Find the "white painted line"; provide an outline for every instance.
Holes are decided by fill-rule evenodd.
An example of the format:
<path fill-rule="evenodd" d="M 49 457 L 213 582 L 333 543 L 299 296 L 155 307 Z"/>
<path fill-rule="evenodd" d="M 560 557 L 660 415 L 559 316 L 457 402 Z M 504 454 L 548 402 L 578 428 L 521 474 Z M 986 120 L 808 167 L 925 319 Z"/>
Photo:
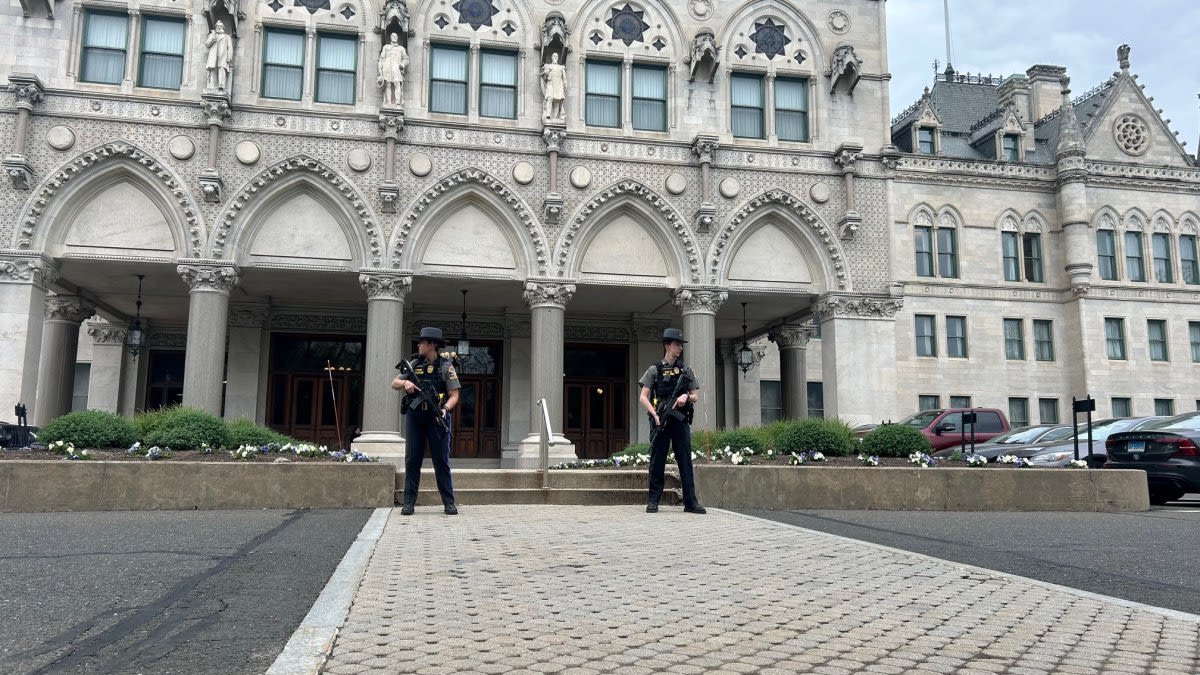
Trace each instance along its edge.
<path fill-rule="evenodd" d="M 318 674 L 331 652 L 338 632 L 347 617 L 352 602 L 373 552 L 391 512 L 392 508 L 377 508 L 363 527 L 355 541 L 351 545 L 312 607 L 268 671 L 266 675 Z"/>
<path fill-rule="evenodd" d="M 1200 615 L 1193 614 L 1149 605 L 1116 597 L 1103 595 L 1039 580 L 957 562 L 871 542 L 841 536 L 792 524 L 780 522 L 746 514 L 710 507 L 709 511 L 716 511 L 739 517 L 769 524 L 777 527 L 802 530 L 806 533 L 813 534 L 894 553 L 907 555 L 943 564 L 955 565 L 967 569 L 1007 579 L 1024 584 L 1033 584 L 1051 590 L 1069 593 L 1083 598 L 1113 603 L 1127 608 L 1147 611 L 1178 620 L 1200 623 Z"/>

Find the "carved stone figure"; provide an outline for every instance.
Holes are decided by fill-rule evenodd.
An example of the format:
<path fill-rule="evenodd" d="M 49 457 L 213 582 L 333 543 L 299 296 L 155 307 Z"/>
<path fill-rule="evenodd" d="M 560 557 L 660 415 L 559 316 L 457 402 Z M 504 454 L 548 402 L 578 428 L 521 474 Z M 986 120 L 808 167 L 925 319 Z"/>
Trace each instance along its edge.
<path fill-rule="evenodd" d="M 407 40 L 410 30 L 410 13 L 405 0 L 387 0 L 380 12 L 378 29 L 383 35 L 384 44 L 389 43 L 392 36 L 397 36 L 400 45 L 407 48 Z"/>
<path fill-rule="evenodd" d="M 690 65 L 690 80 L 694 81 L 698 79 L 712 83 L 719 61 L 719 48 L 716 44 L 716 37 L 711 29 L 702 28 L 693 39 L 691 52 L 688 58 Z"/>
<path fill-rule="evenodd" d="M 216 23 L 223 22 L 232 37 L 238 37 L 238 20 L 246 18 L 240 7 L 240 0 L 205 0 L 205 6 L 202 12 L 207 20 L 210 30 L 215 29 Z"/>
<path fill-rule="evenodd" d="M 567 44 L 570 33 L 565 17 L 559 11 L 551 11 L 547 16 L 542 26 L 540 39 L 541 61 L 544 64 L 548 62 L 548 54 L 558 54 L 561 61 L 565 61 L 566 54 L 569 49 Z"/>
<path fill-rule="evenodd" d="M 542 89 L 544 97 L 544 106 L 543 117 L 549 121 L 565 119 L 564 107 L 566 92 L 566 85 L 565 81 L 566 73 L 565 67 L 559 63 L 559 57 L 558 53 L 552 53 L 550 63 L 543 65 L 541 73 Z"/>
<path fill-rule="evenodd" d="M 383 91 L 383 106 L 402 106 L 405 71 L 409 62 L 407 51 L 399 42 L 397 34 L 391 33 L 390 42 L 384 45 L 379 55 L 377 84 Z"/>
<path fill-rule="evenodd" d="M 224 23 L 218 20 L 206 39 L 205 45 L 208 50 L 206 66 L 208 76 L 206 85 L 208 89 L 226 90 L 227 81 L 232 69 L 233 48 L 232 39 L 225 31 Z"/>

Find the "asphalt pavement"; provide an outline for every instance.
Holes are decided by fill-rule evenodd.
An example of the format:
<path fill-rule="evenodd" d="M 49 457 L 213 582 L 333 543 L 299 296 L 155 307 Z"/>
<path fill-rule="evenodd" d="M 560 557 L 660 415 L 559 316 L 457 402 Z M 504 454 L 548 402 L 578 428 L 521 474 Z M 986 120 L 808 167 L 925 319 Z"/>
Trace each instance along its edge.
<path fill-rule="evenodd" d="M 303 618 L 371 513 L 367 510 L 172 511 L 27 514 L 0 514 L 0 673 L 223 673 L 262 673 L 269 667 Z"/>
<path fill-rule="evenodd" d="M 1200 560 L 1200 494 L 1190 494 L 1180 501 L 1142 513 L 980 512 L 791 511 L 743 510 L 745 514 L 940 558 L 1169 609 L 1200 614 L 1200 578 L 1194 573 L 1195 561 Z"/>

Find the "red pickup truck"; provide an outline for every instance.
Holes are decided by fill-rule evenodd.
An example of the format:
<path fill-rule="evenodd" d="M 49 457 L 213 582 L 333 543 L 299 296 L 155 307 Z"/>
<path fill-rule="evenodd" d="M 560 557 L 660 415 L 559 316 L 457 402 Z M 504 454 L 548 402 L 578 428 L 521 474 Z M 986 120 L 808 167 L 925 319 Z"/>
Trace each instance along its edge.
<path fill-rule="evenodd" d="M 961 444 L 964 430 L 969 444 L 973 426 L 975 443 L 979 444 L 1011 429 L 1010 423 L 1002 411 L 992 408 L 957 408 L 927 410 L 912 415 L 900 422 L 918 429 L 930 442 L 935 451 Z M 976 413 L 976 423 L 972 425 L 968 423 L 964 429 L 962 421 L 963 413 Z"/>

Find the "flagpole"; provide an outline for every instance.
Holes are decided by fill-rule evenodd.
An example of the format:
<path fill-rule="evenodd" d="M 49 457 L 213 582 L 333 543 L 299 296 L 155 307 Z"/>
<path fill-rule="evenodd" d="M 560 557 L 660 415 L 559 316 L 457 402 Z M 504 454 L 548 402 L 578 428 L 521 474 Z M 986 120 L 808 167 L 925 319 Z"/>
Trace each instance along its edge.
<path fill-rule="evenodd" d="M 335 418 L 335 428 L 337 435 L 337 444 L 334 450 L 342 450 L 343 439 L 340 424 L 336 394 L 332 373 L 333 368 L 331 364 L 331 361 L 327 360 L 326 370 L 328 374 L 331 397 L 333 405 L 333 410 Z"/>

